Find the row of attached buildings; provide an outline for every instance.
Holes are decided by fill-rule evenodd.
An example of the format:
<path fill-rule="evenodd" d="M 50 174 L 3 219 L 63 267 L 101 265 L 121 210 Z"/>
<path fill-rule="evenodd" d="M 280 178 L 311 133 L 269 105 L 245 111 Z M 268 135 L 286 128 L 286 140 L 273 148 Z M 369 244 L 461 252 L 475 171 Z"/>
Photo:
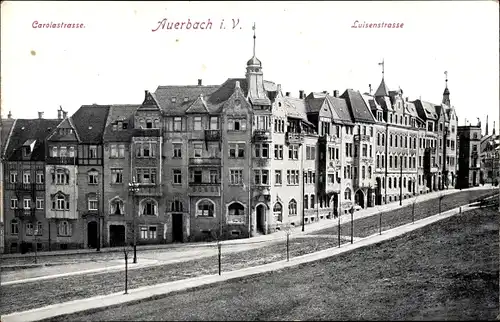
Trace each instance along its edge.
<path fill-rule="evenodd" d="M 136 239 L 138 244 L 150 244 L 249 237 L 299 225 L 330 219 L 357 206 L 366 208 L 457 185 L 458 120 L 446 85 L 441 105 L 419 100 L 409 101 L 400 90 L 390 91 L 383 78 L 375 93 L 363 93 L 350 89 L 344 91 L 300 93 L 297 98 L 282 90 L 279 84 L 264 80 L 261 63 L 254 55 L 247 63 L 245 78 L 229 78 L 222 85 L 205 86 L 200 79 L 196 85 L 178 86 L 159 86 L 154 93 L 146 90 L 142 104 L 120 105 L 83 105 L 71 116 L 60 108 L 57 119 L 45 119 L 41 112 L 38 119 L 7 119 L 2 121 L 3 212 L 5 252 L 78 248 L 119 246 Z"/>

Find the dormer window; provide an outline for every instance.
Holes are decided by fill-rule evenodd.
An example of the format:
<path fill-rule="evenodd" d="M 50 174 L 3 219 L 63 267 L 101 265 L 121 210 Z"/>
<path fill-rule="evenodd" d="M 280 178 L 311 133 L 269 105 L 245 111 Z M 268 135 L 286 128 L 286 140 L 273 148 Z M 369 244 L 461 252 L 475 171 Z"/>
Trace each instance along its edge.
<path fill-rule="evenodd" d="M 67 155 L 67 148 L 65 147 L 60 147 L 60 157 L 66 157 Z"/>
<path fill-rule="evenodd" d="M 140 128 L 145 128 L 145 120 L 144 119 L 140 119 L 139 122 Z"/>
<path fill-rule="evenodd" d="M 57 147 L 53 146 L 51 152 L 52 150 L 52 155 L 50 156 L 54 157 L 57 157 L 58 153 L 58 151 Z"/>
<path fill-rule="evenodd" d="M 113 124 L 113 131 L 117 131 L 117 128 L 118 130 L 117 124 Z"/>
<path fill-rule="evenodd" d="M 28 145 L 28 147 L 23 147 L 23 156 L 25 157 L 29 157 L 31 154 L 31 149 Z"/>
<path fill-rule="evenodd" d="M 127 129 L 128 127 L 128 123 L 126 122 L 125 121 L 122 125 L 122 129 Z"/>
<path fill-rule="evenodd" d="M 175 103 L 176 101 L 176 97 L 172 97 L 171 100 L 172 103 Z"/>
<path fill-rule="evenodd" d="M 75 157 L 75 149 L 74 147 L 70 147 L 69 150 L 69 157 Z"/>
<path fill-rule="evenodd" d="M 117 125 L 118 130 L 121 130 L 123 128 L 123 124 L 120 120 Z"/>
<path fill-rule="evenodd" d="M 188 100 L 188 97 L 185 97 L 184 100 L 184 102 L 188 102 L 189 98 Z"/>

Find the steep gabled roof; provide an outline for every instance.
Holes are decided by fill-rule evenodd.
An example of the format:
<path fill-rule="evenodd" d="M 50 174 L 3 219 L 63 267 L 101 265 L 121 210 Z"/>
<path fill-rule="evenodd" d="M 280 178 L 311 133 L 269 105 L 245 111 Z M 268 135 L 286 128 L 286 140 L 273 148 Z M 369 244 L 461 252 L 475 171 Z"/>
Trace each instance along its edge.
<path fill-rule="evenodd" d="M 353 117 L 354 121 L 357 122 L 375 123 L 375 120 L 372 113 L 371 113 L 370 109 L 365 102 L 360 92 L 359 91 L 355 91 L 351 89 L 348 89 L 340 96 L 345 99 L 349 108 L 350 112 Z"/>
<path fill-rule="evenodd" d="M 437 120 L 439 116 L 438 115 L 435 108 L 435 105 L 429 102 L 423 101 L 419 99 L 412 102 L 416 105 L 415 106 L 418 114 L 421 119 L 425 121 L 428 120 Z"/>
<path fill-rule="evenodd" d="M 287 96 L 283 97 L 283 101 L 286 109 L 286 116 L 290 117 L 299 118 L 303 120 L 308 121 L 307 116 L 307 103 L 305 99 L 296 98 L 290 97 L 285 97 Z"/>
<path fill-rule="evenodd" d="M 82 143 L 98 144 L 102 142 L 105 127 L 110 107 L 109 105 L 83 105 L 74 113 L 71 119 L 76 129 L 78 135 Z"/>
<path fill-rule="evenodd" d="M 4 157 L 3 156 L 5 151 L 6 144 L 7 146 L 9 136 L 13 127 L 15 120 L 16 119 L 9 118 L 7 119 L 2 119 L 1 137 L 2 139 L 0 149 L 0 156 Z"/>
<path fill-rule="evenodd" d="M 161 109 L 164 112 L 168 115 L 183 115 L 189 106 L 202 94 L 207 97 L 221 86 L 159 86 L 156 90 L 154 94 Z M 172 101 L 174 97 L 176 101 Z"/>
<path fill-rule="evenodd" d="M 6 160 L 22 160 L 22 151 L 21 149 L 24 143 L 31 139 L 36 140 L 34 148 L 31 154 L 31 160 L 36 161 L 41 161 L 45 160 L 45 141 L 55 128 L 60 124 L 61 120 L 57 119 L 17 119 L 14 124 L 8 139 L 8 144 L 5 150 L 5 156 Z"/>
<path fill-rule="evenodd" d="M 382 80 L 378 88 L 375 93 L 375 95 L 376 97 L 381 96 L 389 96 L 389 90 L 385 82 L 384 78 L 382 78 Z"/>
<path fill-rule="evenodd" d="M 134 132 L 134 114 L 141 105 L 111 105 L 109 108 L 109 112 L 106 121 L 103 137 L 103 142 L 130 142 Z M 123 129 L 118 131 L 113 131 L 113 123 L 118 121 L 127 122 L 128 124 L 127 129 Z"/>
<path fill-rule="evenodd" d="M 338 116 L 338 120 L 333 120 L 344 124 L 348 125 L 352 125 L 354 124 L 352 118 L 351 114 L 350 114 L 348 105 L 345 99 L 340 97 L 337 97 L 327 96 L 328 103 L 331 107 L 332 111 L 333 114 L 334 111 L 337 116 Z"/>
<path fill-rule="evenodd" d="M 80 139 L 78 133 L 74 124 L 71 118 L 72 117 L 66 117 L 57 125 L 56 129 L 53 129 L 52 132 L 47 138 L 48 141 L 65 141 L 63 142 L 73 141 L 80 142 Z M 58 130 L 58 129 L 62 128 L 67 128 L 72 130 L 71 132 L 67 133 L 61 135 Z"/>
<path fill-rule="evenodd" d="M 200 94 L 200 96 L 190 105 L 186 111 L 186 113 L 196 114 L 205 113 L 209 113 L 209 111 L 202 94 Z"/>

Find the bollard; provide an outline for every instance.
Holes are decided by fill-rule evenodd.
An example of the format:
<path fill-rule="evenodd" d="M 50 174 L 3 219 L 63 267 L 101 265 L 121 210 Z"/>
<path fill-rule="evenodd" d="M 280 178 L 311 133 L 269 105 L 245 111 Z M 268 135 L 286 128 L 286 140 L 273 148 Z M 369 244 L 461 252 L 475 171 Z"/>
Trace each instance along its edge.
<path fill-rule="evenodd" d="M 125 253 L 125 293 L 123 294 L 128 294 L 128 255 L 126 251 Z"/>
<path fill-rule="evenodd" d="M 221 275 L 221 245 L 219 241 L 218 244 L 218 274 Z"/>

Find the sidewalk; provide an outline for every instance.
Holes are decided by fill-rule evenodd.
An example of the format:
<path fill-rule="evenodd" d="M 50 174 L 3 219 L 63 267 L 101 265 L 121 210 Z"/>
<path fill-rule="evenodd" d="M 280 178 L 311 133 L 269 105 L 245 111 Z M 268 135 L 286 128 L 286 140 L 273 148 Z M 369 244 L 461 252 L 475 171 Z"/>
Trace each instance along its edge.
<path fill-rule="evenodd" d="M 417 198 L 419 202 L 437 198 L 442 194 L 447 195 L 462 191 L 485 190 L 496 188 L 489 184 L 462 190 L 458 189 L 450 189 L 432 192 L 407 199 L 402 200 L 402 207 L 412 204 L 413 200 Z M 105 247 L 98 252 L 94 249 L 86 249 L 55 251 L 50 251 L 38 252 L 37 257 L 63 255 L 92 254 L 122 252 L 124 247 Z M 189 243 L 149 245 L 137 245 L 137 251 L 166 249 L 175 248 L 214 246 L 217 242 L 187 242 Z M 354 219 L 362 218 L 371 215 L 376 214 L 380 211 L 384 212 L 401 207 L 397 201 L 386 204 L 359 210 L 354 213 Z M 249 238 L 221 241 L 221 244 L 231 244 L 246 243 L 250 240 L 253 241 L 264 241 L 274 239 L 274 237 L 280 234 L 284 235 L 286 232 L 277 232 L 277 233 L 258 236 Z M 324 220 L 304 225 L 306 233 L 319 230 L 330 227 L 337 224 L 337 219 L 324 219 Z M 17 258 L 34 257 L 34 253 L 22 254 L 1 254 L 0 258 Z M 293 234 L 301 233 L 301 226 L 290 228 Z M 342 214 L 342 218 L 349 216 L 350 220 L 350 214 Z"/>
<path fill-rule="evenodd" d="M 2 321 L 6 322 L 21 321 L 34 321 L 98 308 L 102 308 L 150 298 L 161 295 L 169 294 L 169 293 L 224 281 L 228 281 L 262 273 L 281 269 L 330 257 L 372 244 L 391 239 L 417 229 L 452 216 L 458 213 L 460 209 L 456 208 L 451 210 L 416 221 L 414 224 L 408 224 L 384 231 L 381 235 L 377 234 L 357 240 L 353 244 L 349 244 L 316 252 L 293 258 L 288 262 L 286 260 L 258 266 L 227 272 L 223 272 L 222 276 L 216 275 L 212 275 L 204 276 L 133 289 L 126 295 L 121 292 L 108 295 L 67 302 L 36 309 L 20 312 L 12 313 L 1 317 Z M 472 210 L 479 207 L 463 206 L 462 211 Z"/>
<path fill-rule="evenodd" d="M 124 271 L 124 261 L 122 257 L 104 261 L 99 261 L 79 263 L 63 264 L 56 266 L 44 266 L 14 271 L 2 271 L 2 286 L 24 283 L 67 276 L 91 273 Z M 202 243 L 182 244 L 175 247 L 157 249 L 150 252 L 138 252 L 138 264 L 132 264 L 132 254 L 129 252 L 129 268 L 134 269 L 178 263 L 217 255 L 216 242 L 209 243 Z M 282 231 L 274 233 L 251 238 L 222 241 L 225 253 L 239 252 L 267 246 L 275 242 L 282 242 L 286 237 L 286 231 Z M 290 240 L 297 238 L 319 238 L 323 235 L 309 235 L 315 232 L 338 225 L 338 218 L 334 219 L 328 219 L 305 226 L 305 231 L 301 232 L 301 227 L 291 228 Z M 360 210 L 354 213 L 353 219 L 355 220 L 400 208 L 399 202 L 393 203 Z M 439 197 L 440 191 L 438 194 L 433 193 L 417 196 L 419 202 Z M 350 214 L 343 214 L 340 219 L 341 223 L 350 222 Z M 414 198 L 402 200 L 403 207 L 412 204 Z M 455 189 L 444 190 L 443 194 L 452 194 L 460 191 Z M 471 189 L 481 189 L 484 187 L 477 187 Z"/>

